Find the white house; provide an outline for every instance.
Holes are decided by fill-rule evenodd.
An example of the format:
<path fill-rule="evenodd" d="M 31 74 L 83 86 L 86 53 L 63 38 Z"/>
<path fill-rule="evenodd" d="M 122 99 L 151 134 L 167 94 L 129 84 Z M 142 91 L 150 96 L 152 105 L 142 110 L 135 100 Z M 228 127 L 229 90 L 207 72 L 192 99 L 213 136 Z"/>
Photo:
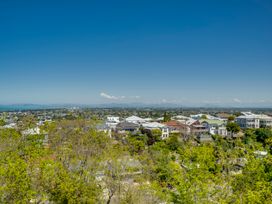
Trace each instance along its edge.
<path fill-rule="evenodd" d="M 143 123 L 142 126 L 148 129 L 158 129 L 166 127 L 164 126 L 166 125 L 156 122 L 149 122 L 147 123 Z"/>
<path fill-rule="evenodd" d="M 169 136 L 169 128 L 165 127 L 161 129 L 162 133 L 162 134 L 161 138 L 164 139 L 168 138 Z"/>
<path fill-rule="evenodd" d="M 212 135 L 220 135 L 225 137 L 228 136 L 228 132 L 225 126 L 219 126 L 217 127 L 213 126 L 209 128 L 209 133 Z"/>
<path fill-rule="evenodd" d="M 120 122 L 120 118 L 118 117 L 112 116 L 108 116 L 107 118 L 107 122 L 118 123 Z"/>
<path fill-rule="evenodd" d="M 107 124 L 105 125 L 112 129 L 115 129 L 117 125 L 120 121 L 119 117 L 112 116 L 108 116 L 105 124 Z"/>
<path fill-rule="evenodd" d="M 185 123 L 186 125 L 190 126 L 197 122 L 197 120 L 190 118 L 192 119 L 187 120 Z"/>
<path fill-rule="evenodd" d="M 186 116 L 180 115 L 176 115 L 178 116 L 174 116 L 170 119 L 175 120 L 184 120 L 185 121 L 191 119 L 191 118 Z"/>
<path fill-rule="evenodd" d="M 224 126 L 220 126 L 222 127 L 218 127 L 217 132 L 218 135 L 227 136 L 229 135 L 226 127 Z"/>
<path fill-rule="evenodd" d="M 146 119 L 141 118 L 137 116 L 131 116 L 127 118 L 124 120 L 131 123 L 140 124 L 147 122 L 144 120 Z"/>
<path fill-rule="evenodd" d="M 35 127 L 35 128 L 28 129 L 23 131 L 22 132 L 23 135 L 33 135 L 40 134 L 40 128 L 39 127 Z"/>
<path fill-rule="evenodd" d="M 164 139 L 168 138 L 169 136 L 169 130 L 166 126 L 166 125 L 156 122 L 151 122 L 147 123 L 143 123 L 142 125 L 144 128 L 152 130 L 153 129 L 160 129 L 162 132 L 161 138 Z"/>
<path fill-rule="evenodd" d="M 221 118 L 217 117 L 207 114 L 198 114 L 194 115 L 190 115 L 190 117 L 196 120 L 198 120 L 202 118 L 204 116 L 206 116 L 207 119 L 212 120 L 224 120 Z"/>
<path fill-rule="evenodd" d="M 7 124 L 3 126 L 3 128 L 8 129 L 16 128 L 17 124 L 15 123 L 9 123 L 11 124 Z"/>
<path fill-rule="evenodd" d="M 152 122 L 154 120 L 151 118 L 144 118 L 145 122 Z"/>

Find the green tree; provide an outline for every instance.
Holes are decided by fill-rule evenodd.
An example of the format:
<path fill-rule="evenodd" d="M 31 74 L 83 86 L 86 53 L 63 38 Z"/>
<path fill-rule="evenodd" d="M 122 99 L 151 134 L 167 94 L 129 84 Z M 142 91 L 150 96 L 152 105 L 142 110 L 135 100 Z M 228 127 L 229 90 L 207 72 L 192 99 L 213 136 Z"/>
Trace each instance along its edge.
<path fill-rule="evenodd" d="M 145 142 L 141 139 L 138 138 L 134 136 L 130 136 L 128 139 L 129 151 L 133 154 L 139 154 L 143 152 L 145 148 Z"/>
<path fill-rule="evenodd" d="M 35 194 L 35 190 L 31 188 L 31 178 L 28 172 L 28 164 L 15 152 L 6 154 L 3 152 L 1 152 L 0 159 L 0 179 L 1 189 L 0 187 L 1 202 L 6 203 L 28 203 Z"/>
<path fill-rule="evenodd" d="M 227 130 L 228 131 L 232 133 L 232 135 L 238 133 L 240 130 L 240 126 L 237 124 L 233 122 L 229 122 L 226 126 Z"/>
<path fill-rule="evenodd" d="M 255 133 L 257 141 L 263 143 L 265 146 L 265 141 L 270 138 L 272 138 L 272 131 L 271 129 L 263 128 L 258 128 L 260 129 L 256 129 L 254 133 Z"/>
<path fill-rule="evenodd" d="M 181 145 L 181 143 L 180 143 L 178 135 L 174 134 L 175 135 L 171 135 L 166 141 L 167 146 L 168 144 L 169 149 L 173 151 L 177 151 L 178 149 Z"/>
<path fill-rule="evenodd" d="M 166 112 L 164 112 L 163 121 L 165 122 L 169 122 L 171 120 L 171 116 Z"/>
<path fill-rule="evenodd" d="M 6 123 L 4 119 L 0 119 L 0 126 L 2 126 L 6 125 Z"/>
<path fill-rule="evenodd" d="M 235 116 L 234 115 L 230 115 L 228 118 L 228 121 L 231 122 L 235 120 Z"/>
<path fill-rule="evenodd" d="M 266 172 L 266 166 L 270 166 L 271 165 L 266 165 L 267 160 L 261 160 L 254 157 L 247 157 L 248 161 L 247 164 L 243 170 L 243 173 L 238 175 L 232 182 L 232 185 L 234 193 L 233 197 L 234 197 L 233 201 L 236 203 L 271 203 L 272 201 L 271 195 L 272 191 L 271 181 Z"/>
<path fill-rule="evenodd" d="M 237 117 L 241 116 L 243 114 L 240 112 L 234 112 L 233 115 Z"/>
<path fill-rule="evenodd" d="M 18 126 L 19 130 L 25 130 L 27 129 L 36 127 L 37 122 L 38 122 L 36 117 L 33 115 L 25 115 L 27 116 L 23 116 L 22 119 L 21 117 L 18 123 Z"/>

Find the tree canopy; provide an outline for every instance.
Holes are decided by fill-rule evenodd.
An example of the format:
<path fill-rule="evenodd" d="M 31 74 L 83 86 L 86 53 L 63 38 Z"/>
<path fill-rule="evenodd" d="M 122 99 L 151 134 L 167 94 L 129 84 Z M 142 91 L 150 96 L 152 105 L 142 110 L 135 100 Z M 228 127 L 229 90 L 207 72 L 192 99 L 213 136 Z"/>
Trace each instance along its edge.
<path fill-rule="evenodd" d="M 185 140 L 178 134 L 172 134 L 165 140 L 160 139 L 161 131 L 157 130 L 146 132 L 129 133 L 110 138 L 106 132 L 96 130 L 94 121 L 88 121 L 80 119 L 59 120 L 51 123 L 45 123 L 40 134 L 36 135 L 22 135 L 19 129 L 0 129 L 0 197 L 1 203 L 99 203 L 130 203 L 135 204 L 150 203 L 271 203 L 272 185 L 272 156 L 270 152 L 272 135 L 270 129 L 246 129 L 244 138 L 224 138 L 218 135 L 213 136 L 214 141 L 209 143 L 198 143 L 192 136 Z M 228 123 L 228 130 L 235 133 L 240 130 L 234 123 Z M 266 156 L 260 156 L 256 154 L 257 150 L 269 152 Z"/>

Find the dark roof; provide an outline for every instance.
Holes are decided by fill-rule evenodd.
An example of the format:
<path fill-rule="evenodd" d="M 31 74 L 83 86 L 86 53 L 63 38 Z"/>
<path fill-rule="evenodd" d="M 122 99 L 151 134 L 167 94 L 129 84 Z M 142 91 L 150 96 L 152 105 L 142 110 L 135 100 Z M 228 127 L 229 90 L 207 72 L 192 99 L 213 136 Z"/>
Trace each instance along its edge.
<path fill-rule="evenodd" d="M 136 129 L 140 127 L 140 125 L 133 123 L 125 121 L 118 123 L 116 127 L 117 129 L 121 130 Z"/>

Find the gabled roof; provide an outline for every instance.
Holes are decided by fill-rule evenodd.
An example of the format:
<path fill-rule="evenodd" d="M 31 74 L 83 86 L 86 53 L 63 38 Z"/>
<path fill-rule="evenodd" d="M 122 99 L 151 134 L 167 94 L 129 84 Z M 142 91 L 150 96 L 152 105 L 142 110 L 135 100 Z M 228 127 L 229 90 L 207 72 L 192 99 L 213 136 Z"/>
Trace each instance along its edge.
<path fill-rule="evenodd" d="M 241 111 L 242 115 L 247 116 L 257 116 L 253 113 L 249 112 L 242 112 Z"/>
<path fill-rule="evenodd" d="M 178 115 L 171 118 L 176 119 L 182 120 L 180 119 L 184 120 L 188 120 L 191 118 L 186 116 L 180 115 Z"/>
<path fill-rule="evenodd" d="M 150 118 L 144 118 L 145 121 L 148 122 L 152 121 L 154 119 Z"/>
<path fill-rule="evenodd" d="M 181 123 L 177 121 L 173 121 L 175 120 L 167 122 L 166 122 L 163 124 L 169 127 L 179 128 L 183 128 L 188 125 Z"/>
<path fill-rule="evenodd" d="M 136 129 L 140 127 L 140 125 L 133 123 L 125 121 L 122 122 L 117 124 L 116 128 L 119 129 Z"/>
<path fill-rule="evenodd" d="M 272 119 L 272 117 L 267 115 L 261 114 L 257 116 L 260 118 L 258 119 Z"/>
<path fill-rule="evenodd" d="M 157 122 L 151 122 L 147 123 L 144 123 L 142 126 L 146 128 L 161 128 L 165 127 L 165 125 Z"/>
<path fill-rule="evenodd" d="M 216 120 L 206 119 L 202 119 L 201 118 L 200 123 L 204 123 L 205 122 L 211 125 L 223 125 L 224 123 L 224 121 L 220 120 Z"/>
<path fill-rule="evenodd" d="M 145 120 L 144 119 L 137 116 L 131 116 L 127 118 L 124 120 L 129 121 L 134 121 L 145 122 Z"/>
<path fill-rule="evenodd" d="M 197 122 L 198 121 L 194 119 L 190 119 L 186 121 L 186 125 L 189 125 L 190 126 Z"/>

